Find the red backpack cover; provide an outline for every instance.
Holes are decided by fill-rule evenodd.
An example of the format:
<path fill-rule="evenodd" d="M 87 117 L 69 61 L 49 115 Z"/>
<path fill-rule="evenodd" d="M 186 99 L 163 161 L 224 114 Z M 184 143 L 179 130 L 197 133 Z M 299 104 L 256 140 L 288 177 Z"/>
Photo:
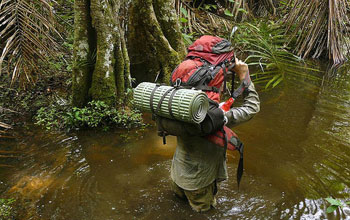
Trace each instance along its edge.
<path fill-rule="evenodd" d="M 181 80 L 181 86 L 187 86 L 196 88 L 205 91 L 210 99 L 218 103 L 220 102 L 219 89 L 225 80 L 227 69 L 226 64 L 233 59 L 234 55 L 233 47 L 229 41 L 219 37 L 204 35 L 194 42 L 188 49 L 188 53 L 184 61 L 176 67 L 171 76 L 171 85 L 175 85 L 177 80 Z"/>

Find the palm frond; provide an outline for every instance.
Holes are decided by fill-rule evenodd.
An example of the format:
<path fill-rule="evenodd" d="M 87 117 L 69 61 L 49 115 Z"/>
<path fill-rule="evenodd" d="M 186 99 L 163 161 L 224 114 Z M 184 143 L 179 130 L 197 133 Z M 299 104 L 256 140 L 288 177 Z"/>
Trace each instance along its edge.
<path fill-rule="evenodd" d="M 288 26 L 287 32 L 292 34 L 290 40 L 297 36 L 298 36 L 295 49 L 298 55 L 305 57 L 319 58 L 322 54 L 327 54 L 330 59 L 336 64 L 342 63 L 346 60 L 346 56 L 350 49 L 349 45 L 350 33 L 349 24 L 350 26 L 350 20 L 348 16 L 349 4 L 346 0 L 322 0 L 318 1 L 308 0 L 297 0 L 291 1 L 294 5 L 291 6 L 291 11 L 284 21 Z"/>
<path fill-rule="evenodd" d="M 284 34 L 284 30 L 280 24 L 276 24 L 270 21 L 251 22 L 240 24 L 239 31 L 235 39 L 235 45 L 242 47 L 248 54 L 248 56 L 246 60 L 250 66 L 256 66 L 256 71 L 251 75 L 256 84 L 264 84 L 266 89 L 275 87 L 285 80 L 287 78 L 294 77 L 301 78 L 306 78 L 313 81 L 318 80 L 317 74 L 318 70 L 307 66 L 305 61 L 288 51 L 286 46 L 287 39 Z"/>
<path fill-rule="evenodd" d="M 59 35 L 54 26 L 55 22 L 51 5 L 50 7 L 51 0 L 0 0 L 0 37 L 0 75 L 3 71 L 2 70 L 4 66 L 8 74 L 12 76 L 12 82 L 20 79 L 23 83 L 24 81 L 33 82 L 36 75 L 44 72 L 43 68 L 40 68 L 40 63 L 47 62 L 48 57 L 53 56 L 58 46 L 52 35 L 55 34 Z"/>

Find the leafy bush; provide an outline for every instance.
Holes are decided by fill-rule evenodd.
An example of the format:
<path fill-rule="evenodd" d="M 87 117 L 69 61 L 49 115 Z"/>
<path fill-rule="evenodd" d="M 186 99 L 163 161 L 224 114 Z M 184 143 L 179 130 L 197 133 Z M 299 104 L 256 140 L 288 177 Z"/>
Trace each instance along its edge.
<path fill-rule="evenodd" d="M 7 220 L 13 219 L 14 213 L 13 207 L 11 205 L 17 200 L 13 199 L 0 199 L 0 219 Z"/>
<path fill-rule="evenodd" d="M 35 118 L 37 124 L 44 127 L 49 130 L 55 129 L 53 130 L 88 128 L 102 128 L 106 130 L 111 127 L 128 128 L 139 127 L 143 125 L 142 120 L 141 113 L 135 110 L 131 110 L 127 108 L 116 109 L 107 105 L 101 101 L 90 101 L 86 107 L 82 108 L 78 108 L 76 107 L 70 108 L 67 106 L 63 106 L 43 107 L 39 109 Z"/>

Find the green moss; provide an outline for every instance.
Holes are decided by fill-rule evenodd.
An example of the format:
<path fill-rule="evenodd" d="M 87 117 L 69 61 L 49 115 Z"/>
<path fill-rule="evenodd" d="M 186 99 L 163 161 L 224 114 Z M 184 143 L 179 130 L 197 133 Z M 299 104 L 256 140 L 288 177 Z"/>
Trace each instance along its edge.
<path fill-rule="evenodd" d="M 89 66 L 89 54 L 91 49 L 89 43 L 88 33 L 90 28 L 88 9 L 88 5 L 87 5 L 85 0 L 75 0 L 75 19 L 74 34 L 73 55 L 74 59 L 73 63 L 72 88 L 72 92 L 73 100 L 72 98 L 73 105 L 78 106 L 83 106 L 89 101 L 88 92 L 91 81 L 91 76 L 92 74 L 91 69 Z"/>
<path fill-rule="evenodd" d="M 125 80 L 124 76 L 125 72 L 125 64 L 122 45 L 121 42 L 120 35 L 118 32 L 117 47 L 115 53 L 116 58 L 115 71 L 116 84 L 118 97 L 121 99 L 124 97 L 121 97 L 124 93 L 125 89 Z"/>
<path fill-rule="evenodd" d="M 186 54 L 186 48 L 182 39 L 182 34 L 180 30 L 180 27 L 178 19 L 176 15 L 176 12 L 172 4 L 172 0 L 154 0 L 154 9 L 162 31 L 173 49 L 178 52 L 180 59 L 184 58 Z"/>
<path fill-rule="evenodd" d="M 130 62 L 127 49 L 126 46 L 125 39 L 123 38 L 121 38 L 121 43 L 123 55 L 124 61 L 124 87 L 126 92 L 126 96 L 125 101 L 127 104 L 132 98 L 133 97 L 131 92 L 128 92 L 132 90 L 132 89 L 130 69 Z M 124 34 L 121 30 L 122 35 L 124 35 Z"/>
<path fill-rule="evenodd" d="M 181 47 L 181 35 L 176 34 L 176 31 L 171 31 L 171 29 L 175 30 L 178 28 L 176 20 L 172 16 L 169 1 L 161 2 L 162 1 L 157 2 L 149 0 L 145 1 L 138 0 L 132 2 L 132 6 L 130 12 L 129 32 L 128 41 L 130 46 L 131 62 L 133 65 L 130 69 L 138 71 L 133 73 L 138 82 L 143 81 L 153 81 L 158 73 L 161 73 L 161 81 L 167 83 L 171 72 L 180 61 L 180 56 L 182 56 L 184 49 L 183 44 Z M 163 29 L 162 23 L 167 24 Z M 178 53 L 177 49 L 183 52 Z M 172 44 L 175 45 L 173 49 Z M 179 36 L 180 40 L 176 37 Z"/>
<path fill-rule="evenodd" d="M 109 105 L 114 105 L 117 97 L 116 95 L 115 72 L 114 66 L 116 62 L 115 63 L 114 53 L 116 42 L 115 30 L 117 17 L 112 13 L 113 9 L 111 5 L 107 2 L 103 2 L 96 0 L 91 0 L 91 4 L 90 6 L 91 10 L 92 24 L 96 32 L 96 61 L 93 72 L 92 79 L 91 87 L 89 90 L 89 94 L 93 100 L 99 100 L 103 101 Z"/>

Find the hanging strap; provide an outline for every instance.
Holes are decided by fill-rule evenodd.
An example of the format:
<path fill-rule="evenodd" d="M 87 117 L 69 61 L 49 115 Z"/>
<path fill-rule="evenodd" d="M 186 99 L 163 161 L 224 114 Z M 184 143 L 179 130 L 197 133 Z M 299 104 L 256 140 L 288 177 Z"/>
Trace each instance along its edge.
<path fill-rule="evenodd" d="M 221 68 L 222 66 L 224 77 L 224 83 L 223 81 L 224 85 L 223 92 L 225 93 L 227 89 L 226 81 L 227 79 L 226 62 L 224 62 L 223 64 L 222 62 Z"/>
<path fill-rule="evenodd" d="M 244 146 L 242 142 L 238 140 L 239 144 L 238 149 L 236 150 L 238 150 L 240 154 L 240 158 L 237 170 L 237 177 L 238 191 L 239 189 L 240 183 L 243 173 L 243 154 Z"/>
<path fill-rule="evenodd" d="M 234 86 L 235 76 L 235 72 L 232 72 L 231 88 L 231 94 L 230 92 L 231 96 L 234 94 Z"/>
<path fill-rule="evenodd" d="M 221 132 L 223 133 L 224 145 L 224 158 L 226 161 L 226 154 L 228 142 L 227 135 L 225 130 L 224 127 L 222 127 Z"/>
<path fill-rule="evenodd" d="M 235 145 L 237 150 L 239 151 L 240 157 L 239 164 L 238 162 L 237 172 L 236 177 L 237 175 L 237 181 L 238 189 L 239 191 L 239 188 L 242 176 L 243 176 L 244 169 L 243 168 L 243 158 L 244 144 L 236 137 L 234 137 L 236 141 L 237 145 Z M 218 137 L 223 139 L 224 141 L 224 158 L 226 161 L 226 154 L 228 143 L 227 135 L 223 127 L 221 130 L 222 134 L 223 132 L 223 137 L 216 135 Z"/>

